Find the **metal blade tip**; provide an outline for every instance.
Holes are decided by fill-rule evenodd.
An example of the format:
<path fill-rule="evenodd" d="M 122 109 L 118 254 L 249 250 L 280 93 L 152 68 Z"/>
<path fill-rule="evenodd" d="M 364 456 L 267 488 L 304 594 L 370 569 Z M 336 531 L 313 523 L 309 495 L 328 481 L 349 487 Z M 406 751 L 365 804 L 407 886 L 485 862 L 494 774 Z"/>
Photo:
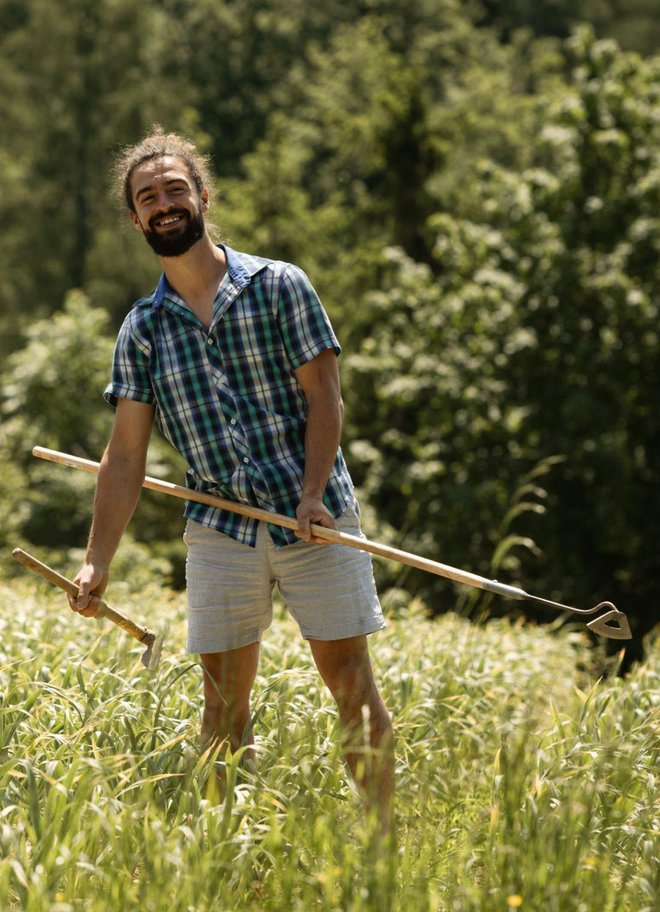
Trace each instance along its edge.
<path fill-rule="evenodd" d="M 158 665 L 162 649 L 163 641 L 163 636 L 161 635 L 156 636 L 152 634 L 153 638 L 150 642 L 141 659 L 143 665 L 150 671 L 154 671 Z"/>
<path fill-rule="evenodd" d="M 632 639 L 632 635 L 627 617 L 624 613 L 618 610 L 613 606 L 611 610 L 596 618 L 587 623 L 587 627 L 595 633 L 611 639 Z M 612 626 L 609 622 L 613 621 L 619 626 Z"/>

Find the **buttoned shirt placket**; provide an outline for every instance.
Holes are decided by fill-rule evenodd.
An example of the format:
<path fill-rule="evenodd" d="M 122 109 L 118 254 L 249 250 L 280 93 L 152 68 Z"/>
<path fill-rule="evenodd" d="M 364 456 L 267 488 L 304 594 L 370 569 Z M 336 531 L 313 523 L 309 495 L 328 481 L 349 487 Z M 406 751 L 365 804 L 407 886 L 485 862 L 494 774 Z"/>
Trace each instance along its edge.
<path fill-rule="evenodd" d="M 258 504 L 259 500 L 255 493 L 249 471 L 250 461 L 249 444 L 238 417 L 238 410 L 226 379 L 217 338 L 217 328 L 225 313 L 250 281 L 249 275 L 238 276 L 236 283 L 227 272 L 221 282 L 213 304 L 211 325 L 208 330 L 198 318 L 175 292 L 169 289 L 163 298 L 162 304 L 187 323 L 199 337 L 225 422 L 226 430 L 226 443 L 231 443 L 231 450 L 228 446 L 226 451 L 234 456 L 230 485 L 231 497 L 247 504 Z M 226 493 L 218 486 L 218 493 Z"/>
<path fill-rule="evenodd" d="M 236 466 L 232 476 L 232 485 L 233 497 L 245 503 L 257 504 L 258 500 L 255 494 L 249 472 L 250 460 L 249 444 L 238 417 L 238 409 L 228 385 L 222 366 L 222 359 L 217 340 L 217 328 L 224 315 L 244 289 L 250 282 L 250 276 L 246 273 L 233 276 L 232 272 L 228 269 L 219 287 L 213 306 L 212 319 L 206 340 L 207 355 L 223 412 L 226 420 L 227 432 L 231 440 L 236 458 Z"/>

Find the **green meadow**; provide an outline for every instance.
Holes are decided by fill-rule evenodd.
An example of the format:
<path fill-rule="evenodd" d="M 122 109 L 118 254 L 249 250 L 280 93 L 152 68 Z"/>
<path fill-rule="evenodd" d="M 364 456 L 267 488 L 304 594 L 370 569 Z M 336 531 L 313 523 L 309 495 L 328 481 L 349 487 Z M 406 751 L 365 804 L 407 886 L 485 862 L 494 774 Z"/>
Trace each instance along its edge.
<path fill-rule="evenodd" d="M 110 586 L 109 602 L 166 635 L 161 663 L 153 675 L 140 665 L 141 647 L 106 621 L 87 621 L 71 614 L 60 594 L 29 578 L 0 585 L 0 905 L 4 912 L 93 912 L 138 908 L 144 912 L 224 912 L 229 910 L 355 912 L 485 912 L 514 909 L 553 912 L 653 912 L 660 899 L 658 776 L 660 648 L 651 642 L 647 659 L 623 679 L 580 627 L 553 629 L 498 621 L 479 626 L 452 614 L 430 621 L 416 603 L 389 619 L 388 629 L 371 640 L 378 678 L 395 719 L 398 785 L 396 846 L 381 847 L 352 787 L 336 747 L 337 719 L 293 622 L 280 610 L 265 639 L 252 717 L 259 763 L 253 774 L 242 770 L 240 752 L 226 760 L 231 796 L 221 805 L 209 801 L 205 786 L 209 758 L 199 754 L 197 736 L 201 707 L 201 669 L 185 651 L 185 608 L 182 594 L 147 586 L 138 599 L 118 583 Z"/>

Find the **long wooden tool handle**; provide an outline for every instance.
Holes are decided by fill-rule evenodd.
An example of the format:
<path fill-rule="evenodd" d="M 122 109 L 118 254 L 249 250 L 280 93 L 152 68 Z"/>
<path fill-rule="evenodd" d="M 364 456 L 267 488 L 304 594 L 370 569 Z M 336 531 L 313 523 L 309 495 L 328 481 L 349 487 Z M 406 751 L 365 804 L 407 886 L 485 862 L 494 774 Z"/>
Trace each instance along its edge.
<path fill-rule="evenodd" d="M 511 586 L 401 550 L 363 538 L 312 524 L 311 529 L 313 535 L 328 542 L 342 544 L 402 563 L 472 587 L 486 590 L 512 599 L 523 599 L 529 597 L 524 590 Z M 148 476 L 142 482 L 146 488 L 187 500 L 205 504 L 294 530 L 299 528 L 295 518 L 272 512 L 250 505 L 227 500 L 213 494 L 199 492 Z M 100 463 L 41 447 L 34 447 L 32 453 L 36 457 L 93 473 L 99 472 Z"/>
<path fill-rule="evenodd" d="M 21 564 L 72 596 L 77 597 L 78 593 L 78 587 L 75 583 L 40 561 L 35 557 L 22 549 L 17 548 L 13 550 L 13 557 Z M 98 599 L 97 608 L 100 617 L 105 617 L 124 630 L 141 643 L 150 632 L 147 628 L 141 627 L 125 616 L 111 607 L 103 599 Z"/>

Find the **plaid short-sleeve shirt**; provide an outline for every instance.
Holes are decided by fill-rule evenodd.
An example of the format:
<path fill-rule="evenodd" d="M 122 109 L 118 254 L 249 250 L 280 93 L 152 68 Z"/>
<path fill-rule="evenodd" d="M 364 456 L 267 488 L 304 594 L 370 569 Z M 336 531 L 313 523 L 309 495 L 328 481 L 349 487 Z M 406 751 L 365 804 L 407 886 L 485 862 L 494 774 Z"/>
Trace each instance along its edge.
<path fill-rule="evenodd" d="M 341 350 L 323 306 L 305 274 L 295 265 L 243 254 L 223 245 L 227 258 L 227 270 L 214 301 L 212 321 L 208 331 L 162 276 L 155 292 L 135 303 L 122 325 L 116 342 L 111 381 L 103 395 L 112 406 L 122 397 L 155 405 L 159 429 L 188 462 L 186 486 L 199 491 L 214 491 L 227 498 L 294 516 L 303 485 L 306 400 L 293 371 L 327 349 Z M 188 500 L 184 515 L 254 547 L 257 521 Z M 353 495 L 353 485 L 340 449 L 338 450 L 324 496 L 325 504 L 334 516 L 340 515 Z M 278 547 L 298 540 L 292 531 L 271 525 L 269 531 Z"/>

